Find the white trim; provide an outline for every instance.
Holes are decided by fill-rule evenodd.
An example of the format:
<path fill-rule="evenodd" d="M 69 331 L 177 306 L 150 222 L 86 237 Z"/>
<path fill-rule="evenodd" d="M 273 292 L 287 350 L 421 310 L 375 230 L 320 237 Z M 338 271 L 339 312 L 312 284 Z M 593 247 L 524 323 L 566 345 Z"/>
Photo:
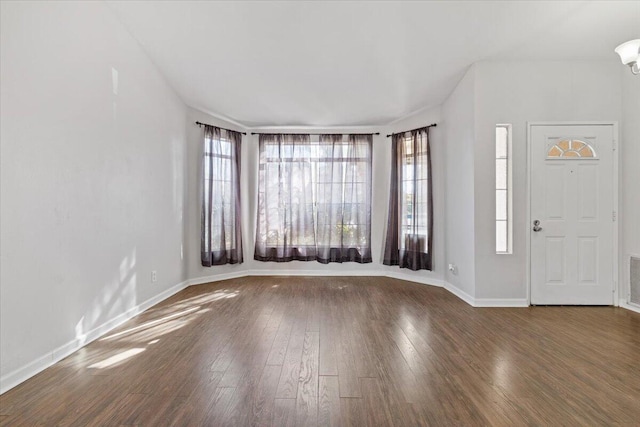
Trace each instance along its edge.
<path fill-rule="evenodd" d="M 417 283 L 431 286 L 440 287 L 444 287 L 444 280 L 436 278 L 415 275 L 398 271 L 384 271 L 379 274 L 385 277 Z"/>
<path fill-rule="evenodd" d="M 618 178 L 619 168 L 619 144 L 618 121 L 562 121 L 560 122 L 527 122 L 527 148 L 526 152 L 527 158 L 527 165 L 526 178 L 527 184 L 526 193 L 526 215 L 527 219 L 526 224 L 527 230 L 525 234 L 526 238 L 526 275 L 525 279 L 526 285 L 527 303 L 530 304 L 531 298 L 531 188 L 531 162 L 532 158 L 531 151 L 531 128 L 534 126 L 612 126 L 613 139 L 612 144 L 614 148 L 613 159 L 613 207 L 619 214 L 619 182 Z M 613 269 L 612 298 L 611 305 L 618 306 L 621 287 L 619 269 L 619 233 L 620 221 L 619 216 L 613 224 Z"/>
<path fill-rule="evenodd" d="M 253 276 L 295 276 L 336 277 L 340 276 L 349 277 L 386 277 L 439 287 L 444 287 L 444 282 L 442 279 L 425 276 L 420 276 L 402 272 L 379 270 L 349 270 L 343 271 L 335 269 L 326 270 L 285 270 L 257 269 L 255 270 L 247 270 L 231 273 L 227 273 L 196 278 L 188 280 L 188 286 L 197 285 L 210 283 L 229 279 Z"/>
<path fill-rule="evenodd" d="M 8 373 L 0 378 L 0 394 L 2 394 L 63 359 L 79 349 L 104 335 L 140 313 L 166 299 L 187 287 L 187 281 L 184 281 L 156 295 L 98 326 L 89 331 L 85 335 L 76 338 L 29 362 L 23 366 Z"/>
<path fill-rule="evenodd" d="M 612 142 L 613 148 L 613 208 L 615 209 L 616 215 L 613 228 L 613 305 L 618 306 L 619 295 L 621 294 L 620 289 L 621 284 L 619 268 L 620 255 L 619 252 L 619 235 L 620 221 L 619 214 L 620 210 L 619 201 L 619 161 L 620 151 L 618 142 L 619 140 L 618 121 L 612 122 L 613 130 L 613 140 Z"/>
<path fill-rule="evenodd" d="M 531 140 L 531 129 L 534 124 L 535 123 L 527 122 L 526 137 L 526 188 L 526 223 L 525 242 L 526 246 L 525 251 L 526 260 L 525 273 L 525 291 L 528 304 L 531 305 L 531 225 L 532 221 L 531 216 Z"/>
<path fill-rule="evenodd" d="M 473 306 L 478 308 L 485 307 L 528 307 L 529 304 L 526 298 L 503 299 L 481 298 L 477 298 Z"/>
<path fill-rule="evenodd" d="M 263 270 L 249 270 L 247 276 L 326 276 L 330 277 L 341 276 L 379 276 L 380 272 L 376 270 L 349 270 L 343 271 L 336 269 L 329 269 L 328 271 L 320 270 L 274 270 L 267 269 Z"/>
<path fill-rule="evenodd" d="M 507 225 L 507 234 L 506 239 L 507 247 L 507 251 L 501 253 L 497 249 L 497 237 L 494 243 L 496 255 L 513 255 L 513 224 L 514 220 L 513 213 L 513 138 L 513 127 L 511 123 L 497 123 L 494 129 L 501 128 L 506 129 L 507 135 L 506 173 L 507 209 L 506 221 Z M 495 160 L 494 168 L 496 181 L 497 183 L 497 139 L 494 132 L 494 146 Z M 497 219 L 497 209 L 494 210 L 494 225 L 497 236 L 497 225 L 498 221 L 503 221 Z M 497 189 L 494 182 L 494 194 L 497 199 Z"/>
<path fill-rule="evenodd" d="M 479 308 L 488 307 L 509 307 L 513 308 L 520 307 L 528 307 L 530 302 L 525 298 L 475 298 L 452 284 L 446 281 L 442 283 L 445 289 L 473 307 Z"/>
<path fill-rule="evenodd" d="M 634 253 L 628 253 L 626 259 L 626 264 L 625 262 L 626 270 L 624 276 L 627 279 L 624 285 L 624 289 L 622 289 L 623 284 L 621 282 L 619 285 L 620 290 L 619 295 L 619 300 L 625 302 L 625 306 L 638 307 L 638 305 L 631 302 L 631 259 L 636 258 L 640 259 L 640 254 Z"/>
<path fill-rule="evenodd" d="M 640 313 L 640 306 L 635 305 L 628 302 L 624 299 L 620 298 L 618 304 L 620 308 L 622 308 L 638 313 Z"/>
<path fill-rule="evenodd" d="M 247 271 L 246 270 L 237 272 L 229 273 L 224 273 L 220 274 L 189 279 L 187 282 L 189 287 L 190 286 L 205 284 L 225 280 L 240 278 L 247 276 Z"/>
<path fill-rule="evenodd" d="M 443 287 L 448 291 L 462 300 L 471 306 L 475 306 L 475 298 L 463 291 L 457 287 L 450 283 L 445 281 Z"/>

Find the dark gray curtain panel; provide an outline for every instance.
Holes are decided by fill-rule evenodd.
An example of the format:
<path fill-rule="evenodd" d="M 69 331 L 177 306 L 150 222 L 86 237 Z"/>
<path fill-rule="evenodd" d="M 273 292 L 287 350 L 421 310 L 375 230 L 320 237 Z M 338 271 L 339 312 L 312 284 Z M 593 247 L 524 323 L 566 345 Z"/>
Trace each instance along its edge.
<path fill-rule="evenodd" d="M 243 263 L 243 258 L 241 224 L 240 179 L 241 145 L 241 133 L 222 129 L 204 124 L 203 176 L 202 182 L 201 241 L 201 261 L 203 266 Z"/>
<path fill-rule="evenodd" d="M 358 262 L 371 262 L 370 234 L 371 178 L 371 135 L 350 135 L 345 142 L 343 135 L 320 135 L 318 140 L 311 141 L 311 135 L 262 134 L 260 138 L 260 153 L 258 207 L 258 216 L 254 259 L 262 261 L 285 262 L 295 260 L 308 261 L 315 260 L 322 263 L 351 261 Z"/>
<path fill-rule="evenodd" d="M 392 156 L 391 181 L 389 203 L 389 215 L 383 263 L 387 265 L 397 265 L 401 268 L 408 268 L 412 270 L 432 270 L 433 201 L 432 186 L 431 159 L 429 141 L 429 127 L 408 132 L 393 135 L 392 142 Z"/>

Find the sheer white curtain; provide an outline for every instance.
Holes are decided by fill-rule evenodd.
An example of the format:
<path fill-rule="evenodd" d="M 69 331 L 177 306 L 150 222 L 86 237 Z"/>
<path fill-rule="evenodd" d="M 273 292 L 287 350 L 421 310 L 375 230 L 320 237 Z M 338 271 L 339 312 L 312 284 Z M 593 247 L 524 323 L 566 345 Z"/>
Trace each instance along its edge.
<path fill-rule="evenodd" d="M 260 158 L 259 171 L 258 214 L 255 251 L 254 258 L 258 260 L 284 262 L 294 260 L 310 261 L 316 258 L 315 218 L 314 209 L 310 135 L 261 134 L 259 141 L 259 154 Z"/>
<path fill-rule="evenodd" d="M 371 185 L 371 135 L 349 135 L 346 139 L 341 135 L 320 135 L 318 139 L 312 140 L 310 135 L 265 135 L 260 135 L 260 155 L 258 213 L 255 254 L 256 260 L 283 262 L 294 260 L 310 261 L 315 260 L 322 263 L 351 261 L 364 263 L 371 262 L 370 233 Z"/>
<path fill-rule="evenodd" d="M 370 244 L 371 224 L 371 155 L 372 135 L 349 135 L 345 142 L 342 135 L 320 135 L 316 186 L 318 261 L 324 263 L 353 261 L 363 263 L 372 261 Z"/>

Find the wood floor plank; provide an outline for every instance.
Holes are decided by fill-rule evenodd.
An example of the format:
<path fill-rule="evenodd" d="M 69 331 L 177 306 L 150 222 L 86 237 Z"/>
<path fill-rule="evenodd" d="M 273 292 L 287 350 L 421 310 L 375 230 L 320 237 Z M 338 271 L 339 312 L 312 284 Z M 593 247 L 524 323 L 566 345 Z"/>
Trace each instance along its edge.
<path fill-rule="evenodd" d="M 277 365 L 266 365 L 263 371 L 263 374 L 257 387 L 254 394 L 255 396 L 252 403 L 252 410 L 251 419 L 249 424 L 253 426 L 270 426 L 273 418 L 275 402 L 273 397 L 276 392 L 280 376 L 281 366 Z"/>
<path fill-rule="evenodd" d="M 284 362 L 288 344 L 291 334 L 293 326 L 291 322 L 284 320 L 280 324 L 267 360 L 267 365 L 282 365 Z"/>
<path fill-rule="evenodd" d="M 335 343 L 336 337 L 336 327 L 333 319 L 331 316 L 331 311 L 336 312 L 329 307 L 329 308 L 322 317 L 320 323 L 319 375 L 336 376 L 338 375 L 338 371 L 336 355 L 336 347 Z"/>
<path fill-rule="evenodd" d="M 272 426 L 290 427 L 295 427 L 296 409 L 296 399 L 283 399 L 276 398 L 274 401 L 274 410 Z"/>
<path fill-rule="evenodd" d="M 356 358 L 351 347 L 350 337 L 347 331 L 340 329 L 336 331 L 338 339 L 336 343 L 336 353 L 340 393 L 340 397 L 356 397 L 358 398 L 362 396 L 360 388 L 360 384 L 356 367 Z"/>
<path fill-rule="evenodd" d="M 301 426 L 313 426 L 317 425 L 318 404 L 318 369 L 319 347 L 319 332 L 310 331 L 305 333 L 299 376 L 299 382 L 297 390 L 296 407 L 296 425 Z"/>
<path fill-rule="evenodd" d="M 358 427 L 366 425 L 366 416 L 363 399 L 361 398 L 340 398 L 340 405 L 342 413 L 341 418 L 345 426 L 349 426 Z"/>
<path fill-rule="evenodd" d="M 318 425 L 323 426 L 342 426 L 339 390 L 339 385 L 337 376 L 319 376 Z"/>
<path fill-rule="evenodd" d="M 280 379 L 275 397 L 281 399 L 296 398 L 298 386 L 302 355 L 304 344 L 306 325 L 306 314 L 302 308 L 299 308 L 296 313 L 283 364 Z"/>
<path fill-rule="evenodd" d="M 473 308 L 443 289 L 382 277 L 250 277 L 190 287 L 155 306 L 0 396 L 0 425 L 71 425 L 266 426 L 327 425 L 352 426 L 505 425 L 637 425 L 640 417 L 640 370 L 637 363 L 640 352 L 640 314 L 612 307 Z"/>
<path fill-rule="evenodd" d="M 232 420 L 232 409 L 235 403 L 234 396 L 236 389 L 227 387 L 219 387 L 214 394 L 212 401 L 209 405 L 208 410 L 203 419 L 202 425 L 232 425 L 231 418 Z"/>
<path fill-rule="evenodd" d="M 386 399 L 381 390 L 379 384 L 379 380 L 375 378 L 360 378 L 363 395 L 363 406 L 367 425 L 384 426 L 391 426 L 394 424 L 392 418 L 390 407 L 390 402 Z"/>

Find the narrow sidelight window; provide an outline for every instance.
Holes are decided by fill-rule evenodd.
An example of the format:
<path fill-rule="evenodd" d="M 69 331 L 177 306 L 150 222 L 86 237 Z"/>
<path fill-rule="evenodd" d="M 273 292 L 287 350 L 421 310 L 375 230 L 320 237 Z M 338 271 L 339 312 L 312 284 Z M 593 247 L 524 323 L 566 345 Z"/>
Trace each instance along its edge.
<path fill-rule="evenodd" d="M 496 209 L 495 216 L 496 238 L 496 254 L 512 254 L 512 157 L 511 124 L 497 124 L 495 132 L 495 148 L 496 154 L 495 167 L 496 181 L 495 191 Z"/>

